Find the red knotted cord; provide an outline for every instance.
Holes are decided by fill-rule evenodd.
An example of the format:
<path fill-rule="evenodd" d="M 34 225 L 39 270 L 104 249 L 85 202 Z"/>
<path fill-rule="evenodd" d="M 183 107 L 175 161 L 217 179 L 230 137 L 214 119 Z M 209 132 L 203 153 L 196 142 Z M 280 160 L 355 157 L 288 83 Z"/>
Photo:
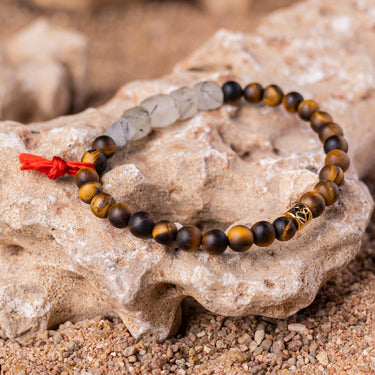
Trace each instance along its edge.
<path fill-rule="evenodd" d="M 75 161 L 65 161 L 58 156 L 54 156 L 52 161 L 36 155 L 30 154 L 22 153 L 18 156 L 21 163 L 21 170 L 36 170 L 43 174 L 47 175 L 51 179 L 55 179 L 66 174 L 75 175 L 78 170 L 84 167 L 88 167 L 96 169 L 94 165 L 90 163 L 81 162 Z"/>

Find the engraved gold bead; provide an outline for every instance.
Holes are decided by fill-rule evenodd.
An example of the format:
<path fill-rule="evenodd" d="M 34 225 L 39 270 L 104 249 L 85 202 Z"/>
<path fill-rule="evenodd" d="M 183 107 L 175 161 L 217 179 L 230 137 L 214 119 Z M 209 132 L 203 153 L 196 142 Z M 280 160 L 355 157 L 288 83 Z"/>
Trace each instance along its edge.
<path fill-rule="evenodd" d="M 308 207 L 308 206 L 302 203 L 297 203 L 286 212 L 282 215 L 284 216 L 292 219 L 297 225 L 297 230 L 301 229 L 305 226 L 313 219 L 313 215 L 311 211 Z"/>

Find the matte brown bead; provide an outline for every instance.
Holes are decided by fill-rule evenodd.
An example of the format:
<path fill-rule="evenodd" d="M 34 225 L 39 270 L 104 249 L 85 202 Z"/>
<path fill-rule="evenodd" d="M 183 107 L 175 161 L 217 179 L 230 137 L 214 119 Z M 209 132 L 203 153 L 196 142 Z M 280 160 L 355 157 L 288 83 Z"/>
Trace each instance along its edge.
<path fill-rule="evenodd" d="M 134 236 L 141 238 L 148 238 L 152 236 L 152 232 L 155 225 L 155 221 L 154 216 L 149 213 L 144 211 L 140 211 L 135 213 L 130 217 L 128 225 L 131 232 Z"/>
<path fill-rule="evenodd" d="M 81 162 L 85 162 L 93 164 L 95 166 L 96 170 L 99 175 L 105 171 L 107 164 L 107 159 L 105 155 L 102 151 L 93 149 L 93 150 L 86 151 L 81 160 Z"/>
<path fill-rule="evenodd" d="M 168 245 L 172 244 L 176 237 L 177 232 L 177 228 L 175 224 L 170 221 L 164 220 L 163 221 L 159 221 L 154 227 L 152 233 L 152 235 L 155 241 L 163 245 Z"/>
<path fill-rule="evenodd" d="M 345 152 L 349 151 L 348 150 L 348 144 L 344 137 L 338 135 L 334 135 L 326 139 L 324 143 L 324 150 L 326 154 L 331 151 L 335 149 L 339 149 Z"/>
<path fill-rule="evenodd" d="M 316 132 L 319 132 L 320 128 L 325 124 L 331 122 L 332 122 L 332 118 L 327 112 L 321 111 L 317 111 L 313 113 L 310 120 L 312 129 Z"/>
<path fill-rule="evenodd" d="M 102 192 L 102 186 L 99 182 L 95 181 L 89 181 L 82 185 L 79 189 L 78 194 L 80 199 L 84 202 L 89 204 L 94 196 Z"/>
<path fill-rule="evenodd" d="M 253 232 L 254 238 L 254 242 L 257 246 L 264 247 L 268 246 L 273 243 L 276 237 L 275 229 L 273 225 L 270 223 L 266 221 L 260 221 L 256 223 L 251 227 L 251 231 Z"/>
<path fill-rule="evenodd" d="M 303 100 L 303 96 L 297 92 L 290 92 L 283 97 L 282 102 L 283 106 L 288 112 L 293 113 L 297 112 L 298 107 L 299 105 Z"/>
<path fill-rule="evenodd" d="M 127 226 L 129 221 L 130 216 L 133 214 L 133 211 L 128 204 L 122 203 L 114 203 L 110 208 L 108 213 L 108 217 L 109 221 L 114 227 L 119 228 L 123 228 Z"/>
<path fill-rule="evenodd" d="M 295 223 L 292 219 L 288 217 L 283 216 L 278 218 L 274 221 L 272 225 L 273 225 L 275 229 L 276 237 L 279 241 L 287 241 L 291 239 L 295 234 L 297 230 L 297 227 Z"/>
<path fill-rule="evenodd" d="M 112 205 L 116 203 L 113 197 L 106 193 L 100 193 L 98 194 L 92 198 L 91 203 L 91 209 L 95 216 L 96 216 L 100 218 L 106 218 L 108 215 L 109 210 Z"/>
<path fill-rule="evenodd" d="M 116 151 L 116 143 L 111 137 L 104 135 L 101 136 L 95 139 L 92 145 L 92 149 L 97 149 L 102 151 L 107 158 L 109 158 L 113 156 Z"/>
<path fill-rule="evenodd" d="M 231 249 L 237 252 L 243 252 L 249 249 L 253 245 L 254 241 L 254 236 L 252 232 L 248 227 L 242 225 L 238 225 L 233 227 L 228 231 L 228 235 L 229 245 Z"/>
<path fill-rule="evenodd" d="M 282 101 L 283 97 L 283 92 L 279 86 L 275 85 L 270 85 L 265 88 L 263 96 L 263 100 L 266 105 L 273 107 L 280 105 Z"/>
<path fill-rule="evenodd" d="M 323 197 L 319 194 L 315 192 L 307 192 L 300 198 L 299 202 L 300 202 L 306 205 L 310 210 L 314 218 L 318 217 L 319 216 L 324 212 L 325 206 L 325 201 Z"/>
<path fill-rule="evenodd" d="M 201 232 L 196 226 L 192 225 L 187 225 L 178 230 L 176 237 L 176 243 L 178 247 L 182 250 L 189 251 L 194 251 L 198 250 L 198 249 L 201 244 L 202 237 Z"/>
<path fill-rule="evenodd" d="M 315 112 L 319 110 L 319 106 L 318 103 L 313 100 L 304 100 L 299 104 L 298 109 L 298 114 L 301 119 L 306 121 L 310 121 L 311 117 Z"/>
<path fill-rule="evenodd" d="M 223 253 L 226 249 L 228 245 L 228 239 L 224 232 L 218 229 L 210 229 L 203 234 L 202 239 L 202 249 L 209 254 L 216 255 Z"/>
<path fill-rule="evenodd" d="M 254 82 L 247 85 L 243 91 L 243 95 L 246 101 L 250 103 L 259 103 L 263 98 L 264 90 L 262 86 L 258 83 Z"/>
<path fill-rule="evenodd" d="M 326 206 L 330 206 L 336 202 L 339 196 L 339 189 L 337 185 L 333 182 L 329 180 L 320 180 L 315 186 L 313 190 L 314 192 L 318 193 L 324 198 Z"/>
<path fill-rule="evenodd" d="M 333 182 L 337 185 L 339 186 L 343 183 L 344 179 L 344 173 L 342 169 L 337 165 L 333 164 L 329 164 L 325 166 L 324 166 L 319 173 L 319 179 L 322 180 L 329 180 Z"/>
<path fill-rule="evenodd" d="M 343 136 L 343 130 L 340 125 L 337 124 L 333 122 L 329 122 L 329 123 L 324 124 L 320 129 L 318 133 L 319 137 L 323 144 L 328 138 L 335 135 L 342 136 Z"/>
<path fill-rule="evenodd" d="M 222 90 L 224 98 L 224 103 L 232 104 L 236 103 L 241 100 L 242 96 L 242 89 L 240 85 L 237 82 L 233 81 L 229 81 L 225 83 L 224 83 L 222 87 Z"/>
<path fill-rule="evenodd" d="M 79 187 L 86 183 L 86 182 L 93 181 L 99 182 L 99 176 L 95 169 L 89 167 L 85 167 L 78 170 L 75 175 L 75 182 L 78 187 Z"/>
<path fill-rule="evenodd" d="M 340 150 L 331 150 L 326 156 L 325 161 L 325 165 L 328 164 L 334 164 L 338 165 L 345 173 L 347 171 L 350 165 L 350 160 L 348 156 L 344 151 Z"/>

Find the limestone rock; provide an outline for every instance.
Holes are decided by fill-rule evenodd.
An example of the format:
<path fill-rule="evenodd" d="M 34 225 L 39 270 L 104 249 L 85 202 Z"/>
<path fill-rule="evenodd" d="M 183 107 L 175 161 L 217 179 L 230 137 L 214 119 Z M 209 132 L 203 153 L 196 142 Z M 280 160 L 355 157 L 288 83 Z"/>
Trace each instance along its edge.
<path fill-rule="evenodd" d="M 236 13 L 245 12 L 249 11 L 253 0 L 200 0 L 204 8 L 211 13 L 219 15 L 224 15 L 230 13 Z"/>
<path fill-rule="evenodd" d="M 330 12 L 319 11 L 326 3 L 322 0 L 311 0 L 269 18 L 255 36 L 221 31 L 192 56 L 178 66 L 174 74 L 151 82 L 133 82 L 122 88 L 110 102 L 97 109 L 89 109 L 80 114 L 26 126 L 12 122 L 0 123 L 0 191 L 0 327 L 8 337 L 20 339 L 61 322 L 101 314 L 121 317 L 132 334 L 137 337 L 151 332 L 160 341 L 177 330 L 181 320 L 180 303 L 185 296 L 191 296 L 208 309 L 218 314 L 237 316 L 256 314 L 277 318 L 289 316 L 312 302 L 321 285 L 335 273 L 341 270 L 357 253 L 373 207 L 372 199 L 365 185 L 357 179 L 373 169 L 375 130 L 372 124 L 375 110 L 373 90 L 375 76 L 370 45 L 374 45 L 375 34 L 368 32 L 369 24 L 365 0 L 360 11 L 351 0 L 330 1 Z M 352 164 L 342 188 L 339 201 L 287 243 L 277 242 L 267 248 L 252 247 L 248 252 L 239 254 L 229 250 L 217 257 L 201 252 L 187 253 L 133 237 L 127 228 L 120 230 L 91 214 L 90 208 L 78 199 L 77 189 L 70 176 L 53 181 L 34 172 L 20 172 L 17 156 L 21 152 L 29 152 L 51 158 L 55 154 L 69 160 L 77 160 L 90 146 L 92 141 L 121 116 L 125 110 L 140 103 L 150 95 L 164 93 L 208 79 L 222 82 L 235 77 L 242 85 L 255 80 L 265 84 L 278 83 L 285 90 L 300 90 L 305 97 L 315 97 L 343 127 L 348 139 Z M 224 106 L 212 112 L 201 112 L 192 118 L 152 132 L 149 136 L 131 143 L 110 159 L 108 171 L 102 178 L 104 189 L 119 201 L 128 202 L 137 210 L 146 210 L 154 214 L 157 220 L 168 219 L 184 224 L 199 224 L 204 229 L 215 227 L 225 230 L 235 223 L 252 224 L 259 220 L 274 220 L 317 182 L 317 170 L 323 165 L 324 155 L 319 139 L 306 123 L 278 108 L 244 105 Z M 344 8 L 353 24 L 351 32 L 344 35 L 329 27 Z M 312 29 L 326 28 L 310 42 L 301 34 L 299 18 L 316 17 L 304 26 Z M 269 29 L 274 22 L 285 15 L 291 20 L 286 27 L 276 26 L 273 35 Z M 353 40 L 362 32 L 368 36 L 359 47 Z"/>

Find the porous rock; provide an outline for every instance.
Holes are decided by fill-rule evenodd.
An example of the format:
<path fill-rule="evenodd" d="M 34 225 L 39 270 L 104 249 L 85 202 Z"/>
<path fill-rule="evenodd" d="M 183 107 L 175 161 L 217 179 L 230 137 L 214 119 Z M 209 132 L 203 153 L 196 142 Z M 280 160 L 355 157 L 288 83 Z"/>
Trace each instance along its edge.
<path fill-rule="evenodd" d="M 180 304 L 185 296 L 191 296 L 209 310 L 222 315 L 240 316 L 254 314 L 277 318 L 287 317 L 311 303 L 322 284 L 346 265 L 357 253 L 374 204 L 367 188 L 359 179 L 373 168 L 375 129 L 372 122 L 375 110 L 373 90 L 375 74 L 371 56 L 375 35 L 370 33 L 367 7 L 370 2 L 334 1 L 327 7 L 323 0 L 313 0 L 268 17 L 255 36 L 220 31 L 203 47 L 177 67 L 174 74 L 151 82 L 134 82 L 124 86 L 110 102 L 97 109 L 89 109 L 77 115 L 29 125 L 7 122 L 0 123 L 0 191 L 0 327 L 8 337 L 20 339 L 61 322 L 102 314 L 121 317 L 132 334 L 137 337 L 150 333 L 160 340 L 177 331 L 181 320 Z M 264 83 L 278 83 L 285 91 L 296 90 L 319 101 L 343 127 L 349 142 L 352 162 L 338 201 L 288 242 L 275 242 L 268 248 L 254 247 L 242 254 L 228 250 L 218 257 L 201 252 L 189 253 L 161 246 L 151 240 L 143 240 L 133 237 L 127 228 L 120 230 L 91 214 L 89 207 L 78 199 L 76 187 L 70 176 L 53 181 L 34 172 L 20 172 L 17 156 L 21 152 L 30 152 L 50 158 L 54 155 L 76 161 L 97 137 L 128 108 L 157 93 L 167 93 L 181 86 L 192 86 L 201 80 L 212 79 L 221 82 L 235 78 L 243 85 L 254 80 Z M 244 105 L 226 106 L 211 112 L 202 112 L 191 119 L 154 131 L 147 137 L 130 144 L 110 159 L 108 171 L 102 178 L 104 189 L 119 201 L 128 202 L 136 210 L 146 210 L 154 214 L 157 220 L 168 219 L 184 224 L 200 224 L 203 229 L 215 227 L 225 230 L 237 223 L 250 225 L 259 220 L 274 220 L 296 201 L 302 193 L 311 189 L 318 180 L 317 172 L 323 164 L 324 154 L 319 139 L 306 123 L 278 108 Z M 339 28 L 350 24 L 350 32 L 343 34 L 332 27 L 344 8 L 347 20 L 338 22 Z M 315 37 L 310 43 L 301 32 L 301 22 Z M 362 46 L 357 46 L 360 33 Z"/>

